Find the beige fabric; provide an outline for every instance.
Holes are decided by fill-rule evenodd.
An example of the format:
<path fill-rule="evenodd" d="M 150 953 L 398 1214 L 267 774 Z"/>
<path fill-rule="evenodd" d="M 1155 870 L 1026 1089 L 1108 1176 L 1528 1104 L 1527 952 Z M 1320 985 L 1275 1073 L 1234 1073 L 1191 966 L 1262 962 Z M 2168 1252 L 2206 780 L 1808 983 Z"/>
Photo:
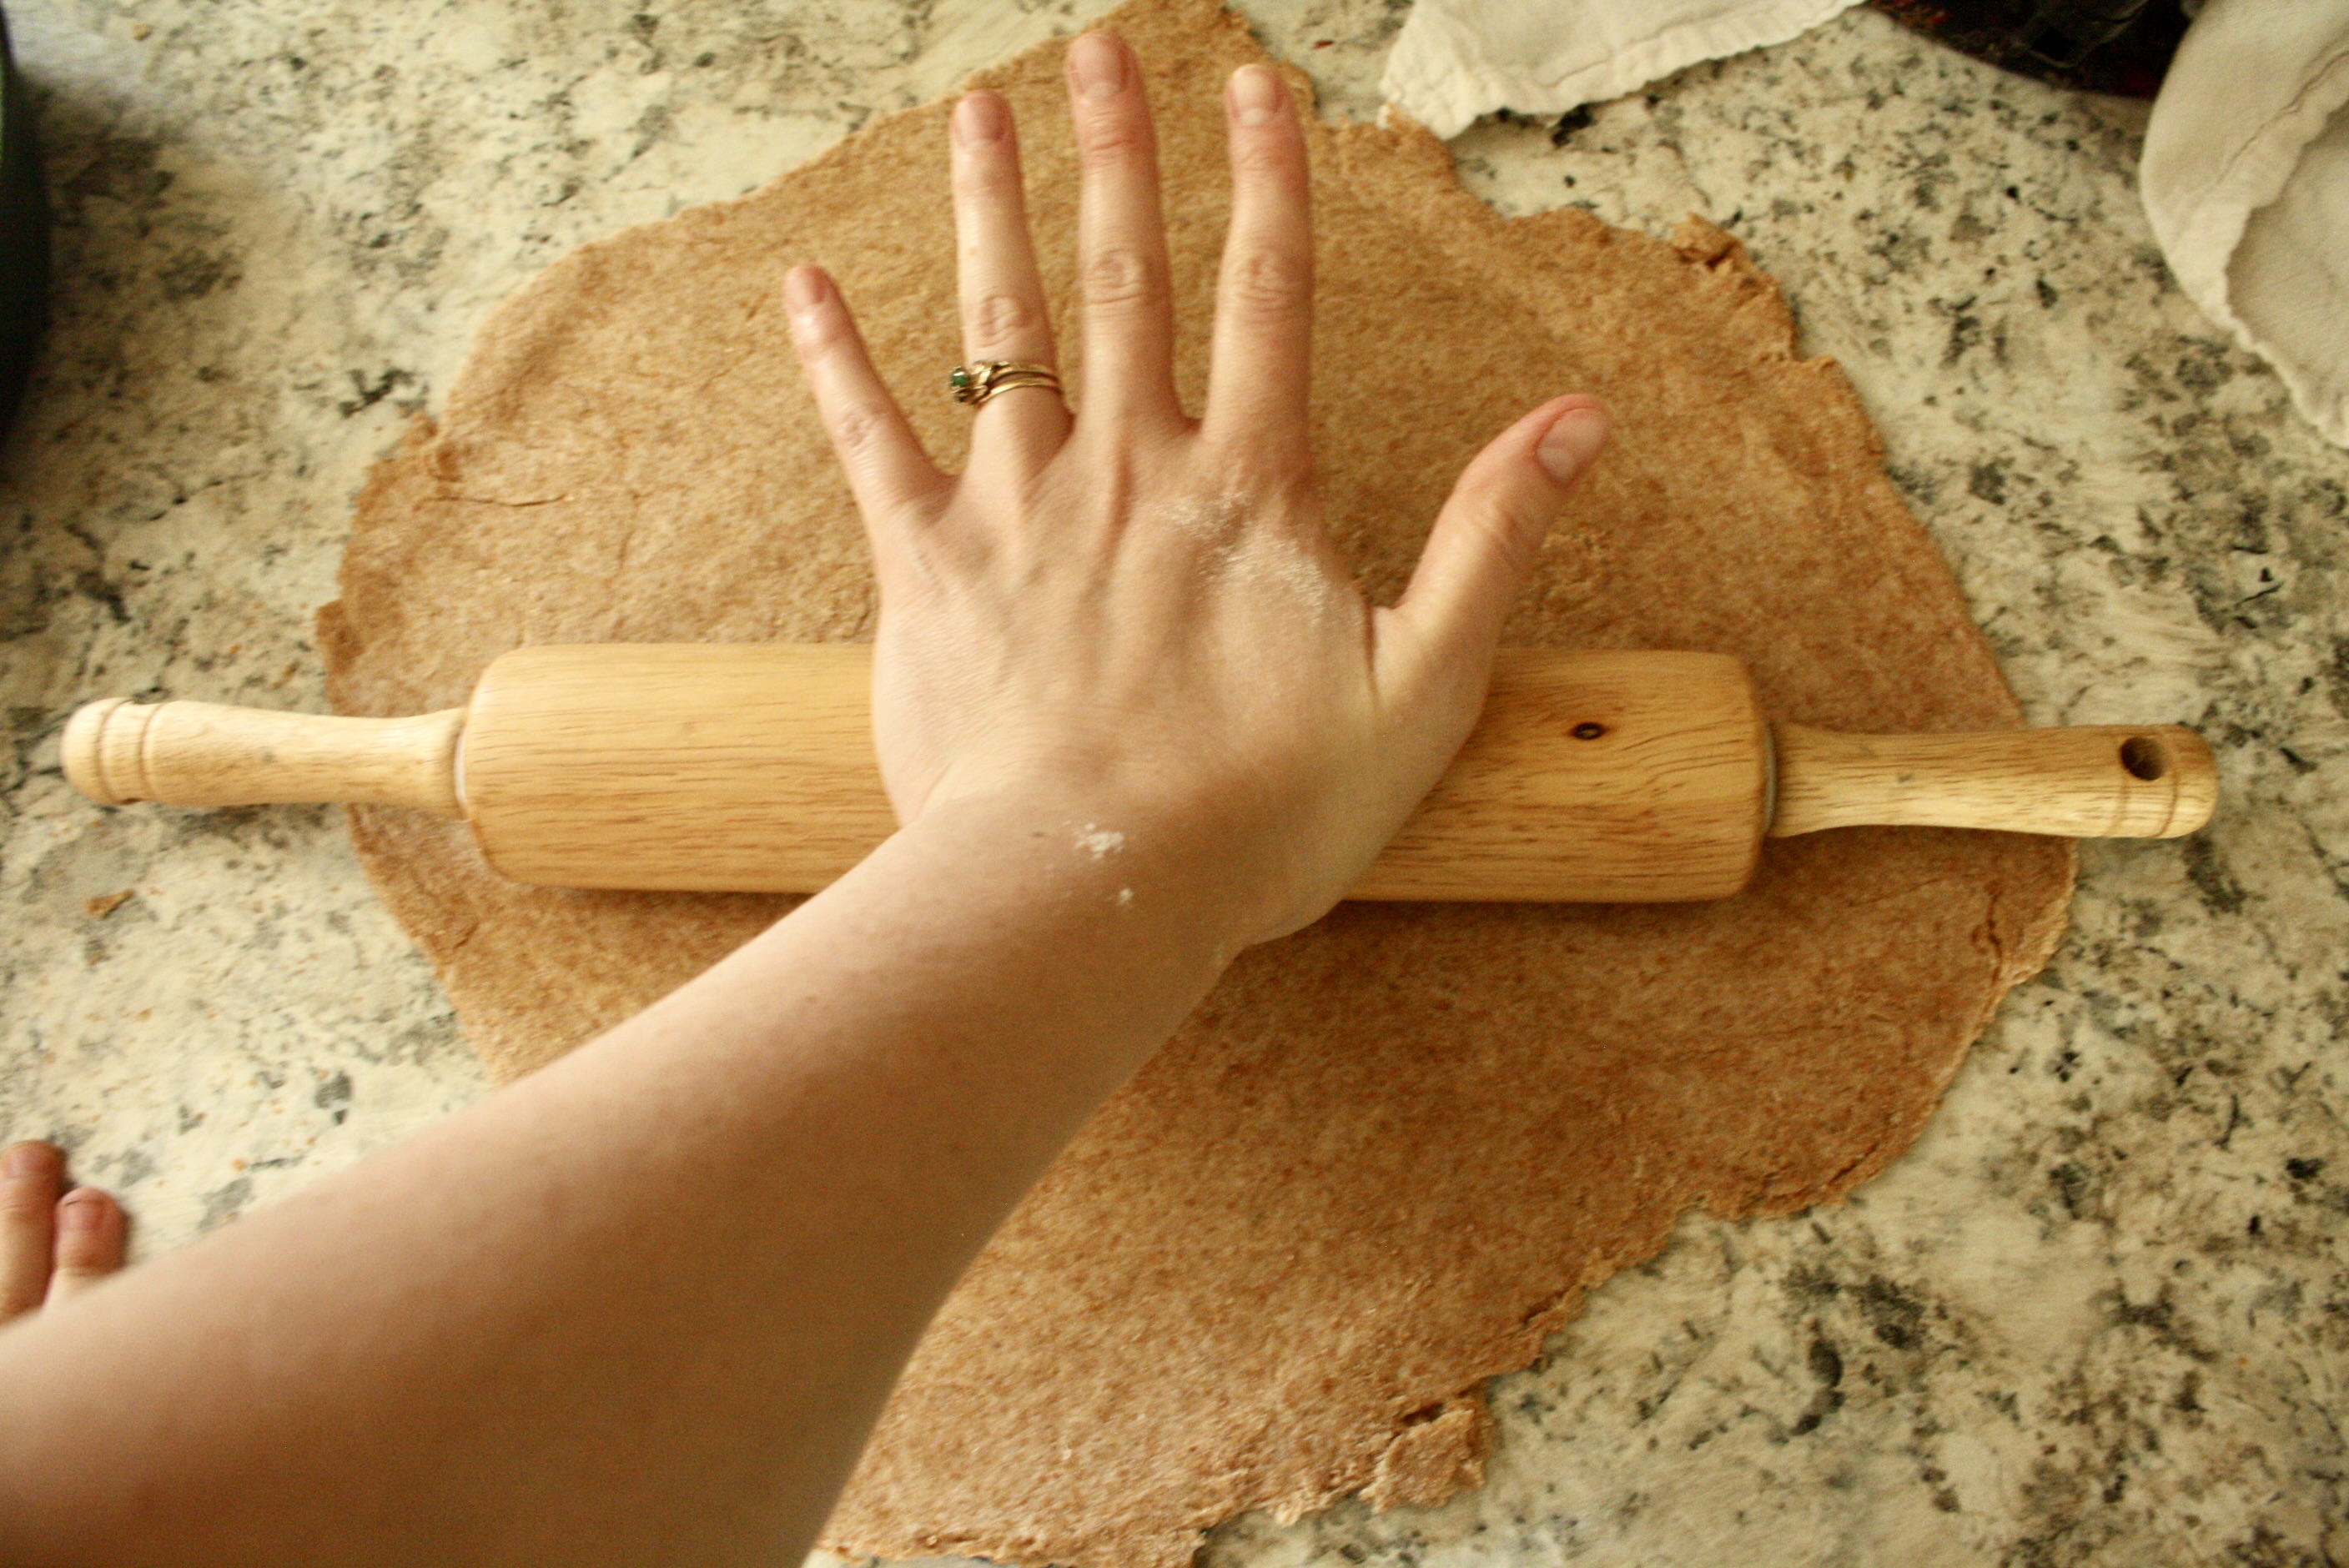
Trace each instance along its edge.
<path fill-rule="evenodd" d="M 2189 29 L 2165 77 L 2146 128 L 2138 182 L 2148 220 L 2178 284 L 2208 316 L 2275 366 L 2301 412 L 2328 440 L 2349 447 L 2349 0 L 2209 0 Z"/>
<path fill-rule="evenodd" d="M 1748 895 L 1709 907 L 1345 907 L 1304 934 L 1245 954 L 1190 1024 L 1092 1123 L 981 1258 L 923 1343 L 827 1535 L 845 1551 L 1155 1567 L 1184 1562 L 1204 1528 L 1250 1508 L 1293 1516 L 1363 1488 L 1381 1504 L 1433 1502 L 1479 1480 L 1490 1429 L 1480 1380 L 1526 1364 L 1593 1284 L 1656 1251 L 1683 1210 L 1779 1214 L 1840 1195 L 1909 1144 L 2002 993 L 2041 965 L 2061 931 L 2074 859 L 2058 841 L 1864 830 L 1773 844 Z M 1321 273 L 1316 430 L 1337 535 L 1376 596 L 1397 591 L 1451 479 L 1488 435 L 1549 394 L 1585 387 L 1611 401 L 1619 434 L 1550 546 L 1509 634 L 1516 644 L 1724 649 L 1746 658 L 1778 717 L 1850 727 L 1933 730 L 2011 725 L 2018 712 L 1942 562 L 1883 476 L 1877 438 L 1836 366 L 1795 358 L 1788 312 L 1728 236 L 1692 222 L 1676 246 L 1605 227 L 1579 211 L 1505 222 L 1456 188 L 1444 148 L 1418 131 L 1313 129 Z M 367 487 L 323 642 L 339 708 L 384 715 L 457 704 L 494 654 L 526 641 L 859 638 L 874 608 L 861 535 L 791 357 L 777 288 L 788 263 L 820 260 L 842 279 L 884 369 L 941 456 L 956 459 L 966 419 L 940 385 L 957 355 L 941 107 L 882 121 L 760 192 L 592 243 L 551 268 L 487 320 L 437 429 L 422 424 Z M 353 832 L 383 895 L 436 963 L 474 1041 L 501 1075 L 523 1073 L 675 985 L 782 912 L 781 900 L 568 893 L 499 882 L 457 828 L 416 814 L 359 811 Z M 1255 45 L 1204 0 L 1144 0 L 1120 15 L 1160 105 L 1188 397 L 1196 400 L 1226 200 L 1217 84 Z M 1054 49 L 994 72 L 1022 117 L 1039 235 L 1060 320 L 1070 315 L 1073 181 Z"/>
<path fill-rule="evenodd" d="M 1504 108 L 1525 115 L 1554 114 L 1619 97 L 1692 66 L 1788 40 L 1833 18 L 1857 0 L 1414 0 L 1387 57 L 1380 86 L 1386 102 L 1446 139 L 1457 135 L 1480 117 Z"/>

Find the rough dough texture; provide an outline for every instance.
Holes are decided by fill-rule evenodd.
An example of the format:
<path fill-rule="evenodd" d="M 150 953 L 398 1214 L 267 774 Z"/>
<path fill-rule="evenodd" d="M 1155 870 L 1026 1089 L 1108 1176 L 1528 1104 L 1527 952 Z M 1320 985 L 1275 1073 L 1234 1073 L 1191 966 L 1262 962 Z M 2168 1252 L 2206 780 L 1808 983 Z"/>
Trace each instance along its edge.
<path fill-rule="evenodd" d="M 1205 1528 L 1251 1508 L 1292 1517 L 1361 1490 L 1378 1505 L 1428 1504 L 1480 1481 L 1491 1429 L 1480 1382 L 1528 1363 L 1595 1283 L 1658 1250 L 1683 1210 L 1780 1214 L 1839 1196 L 1909 1146 L 2002 993 L 2040 966 L 2060 934 L 2075 863 L 2068 843 L 2007 836 L 1858 830 L 1772 844 L 1747 895 L 1707 907 L 1344 907 L 1310 931 L 1244 955 L 1190 1025 L 1099 1115 L 978 1263 L 921 1346 L 826 1536 L 843 1551 L 1158 1568 L 1187 1560 Z M 1454 475 L 1488 436 L 1549 394 L 1588 388 L 1613 404 L 1619 434 L 1544 557 L 1508 638 L 1517 644 L 1713 649 L 1744 656 L 1776 717 L 1843 727 L 1912 731 L 2009 726 L 2019 713 L 1944 564 L 1883 476 L 1878 438 L 1836 365 L 1797 358 L 1787 309 L 1728 235 L 1692 220 L 1671 245 L 1567 211 L 1506 222 L 1457 189 L 1444 148 L 1416 129 L 1312 129 L 1321 278 L 1315 430 L 1334 527 L 1373 595 L 1394 594 Z M 420 424 L 364 492 L 336 603 L 319 617 L 335 704 L 346 713 L 396 714 L 460 704 L 490 657 L 534 641 L 860 639 L 874 612 L 861 533 L 792 362 L 778 292 L 787 264 L 815 259 L 843 281 L 883 369 L 942 459 L 958 461 L 965 421 L 939 384 L 958 356 L 942 105 L 885 119 L 757 193 L 593 242 L 547 270 L 487 320 L 438 428 Z M 526 1072 L 681 982 L 781 913 L 777 899 L 566 893 L 501 882 L 455 827 L 417 814 L 358 811 L 352 827 L 369 874 L 438 966 L 474 1042 L 500 1074 Z M 1226 199 L 1218 84 L 1257 48 L 1206 0 L 1142 0 L 1115 21 L 1143 56 L 1158 106 L 1185 343 L 1181 379 L 1195 407 Z M 1036 224 L 1060 322 L 1070 325 L 1073 172 L 1054 47 L 991 73 L 1021 116 Z"/>

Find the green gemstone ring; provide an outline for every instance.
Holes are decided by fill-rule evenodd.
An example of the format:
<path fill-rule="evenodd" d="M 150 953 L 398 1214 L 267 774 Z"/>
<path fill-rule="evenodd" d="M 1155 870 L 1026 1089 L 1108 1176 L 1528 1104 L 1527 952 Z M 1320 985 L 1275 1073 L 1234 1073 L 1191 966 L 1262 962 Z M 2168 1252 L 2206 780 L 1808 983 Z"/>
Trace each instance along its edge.
<path fill-rule="evenodd" d="M 955 367 L 947 377 L 948 387 L 955 401 L 978 407 L 999 393 L 1024 387 L 1046 388 L 1058 396 L 1062 392 L 1060 377 L 1048 366 L 1026 362 L 981 361 Z"/>

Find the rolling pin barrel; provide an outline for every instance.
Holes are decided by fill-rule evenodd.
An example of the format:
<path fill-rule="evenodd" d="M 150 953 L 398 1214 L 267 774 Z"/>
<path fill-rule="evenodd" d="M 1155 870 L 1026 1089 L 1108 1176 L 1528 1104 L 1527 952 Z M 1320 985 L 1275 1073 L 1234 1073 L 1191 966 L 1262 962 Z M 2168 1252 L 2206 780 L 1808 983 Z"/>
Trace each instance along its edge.
<path fill-rule="evenodd" d="M 870 647 L 857 645 L 672 645 L 522 647 L 485 670 L 469 710 L 465 761 L 467 811 L 486 860 L 502 874 L 532 883 L 620 889 L 810 892 L 827 886 L 896 828 L 872 751 Z M 1725 897 L 1745 884 L 1761 851 L 1767 760 L 1764 722 L 1745 668 L 1730 656 L 1697 653 L 1502 651 L 1483 720 L 1445 774 L 1355 889 L 1357 898 L 1407 901 L 1676 902 Z"/>
<path fill-rule="evenodd" d="M 62 739 L 63 764 L 70 783 L 92 799 L 109 806 L 143 802 L 204 807 L 271 803 L 332 802 L 409 806 L 450 816 L 463 815 L 455 770 L 465 711 L 459 708 L 406 718 L 371 719 L 267 711 L 191 701 L 146 705 L 111 698 L 86 705 L 70 718 Z"/>

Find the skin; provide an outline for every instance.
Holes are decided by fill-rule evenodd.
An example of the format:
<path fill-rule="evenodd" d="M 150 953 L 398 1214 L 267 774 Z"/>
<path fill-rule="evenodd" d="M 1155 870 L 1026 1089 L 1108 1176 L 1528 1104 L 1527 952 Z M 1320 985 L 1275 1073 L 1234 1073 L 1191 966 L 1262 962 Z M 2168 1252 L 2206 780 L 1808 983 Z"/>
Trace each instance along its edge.
<path fill-rule="evenodd" d="M 1131 54 L 1101 33 L 1071 46 L 1071 106 L 1081 150 L 1082 414 L 1032 388 L 978 408 L 968 471 L 939 473 L 872 369 L 838 289 L 812 267 L 790 274 L 786 297 L 806 373 L 867 523 L 883 595 L 875 667 L 875 746 L 903 829 L 852 873 L 647 1013 L 423 1134 L 151 1264 L 82 1289 L 107 1255 L 55 1220 L 53 1295 L 74 1298 L 0 1331 L 0 1559 L 14 1563 L 797 1563 L 820 1526 L 919 1334 L 972 1256 L 1089 1114 L 1176 1027 L 1238 949 L 1314 921 L 1345 892 L 1447 763 L 1479 712 L 1496 635 L 1570 484 L 1604 442 L 1607 417 L 1591 398 L 1557 398 L 1503 432 L 1465 470 L 1399 604 L 1367 607 L 1329 544 L 1316 500 L 1305 418 L 1312 263 L 1302 135 L 1277 75 L 1251 67 L 1227 87 L 1235 211 L 1219 282 L 1210 392 L 1197 420 L 1178 407 L 1151 126 Z M 968 356 L 1055 361 L 1020 204 L 1015 131 L 1000 98 L 975 92 L 954 116 L 953 165 Z M 40 1214 L 57 1215 L 54 1168 L 26 1189 L 8 1244 L 31 1279 Z"/>
<path fill-rule="evenodd" d="M 65 1153 L 47 1142 L 26 1140 L 0 1151 L 0 1325 L 43 1308 L 60 1306 L 120 1266 L 128 1231 L 123 1211 L 109 1194 L 94 1189 L 67 1187 Z"/>

